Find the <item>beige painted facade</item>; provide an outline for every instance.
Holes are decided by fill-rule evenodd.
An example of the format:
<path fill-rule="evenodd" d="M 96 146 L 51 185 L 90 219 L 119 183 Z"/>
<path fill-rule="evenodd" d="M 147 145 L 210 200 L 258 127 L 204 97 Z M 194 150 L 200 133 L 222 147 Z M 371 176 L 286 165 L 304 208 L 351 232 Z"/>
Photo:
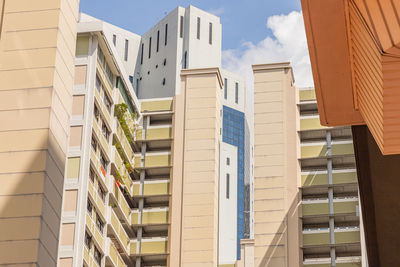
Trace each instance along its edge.
<path fill-rule="evenodd" d="M 221 137 L 221 112 L 220 93 L 222 86 L 222 82 L 219 69 L 203 69 L 183 70 L 181 76 L 181 94 L 175 97 L 174 140 L 173 150 L 172 195 L 170 206 L 171 210 L 170 249 L 169 266 L 216 266 L 218 262 L 218 199 L 219 177 L 219 149 Z"/>
<path fill-rule="evenodd" d="M 255 266 L 299 266 L 301 259 L 299 253 L 299 223 L 298 206 L 300 201 L 298 187 L 299 167 L 296 154 L 298 143 L 296 128 L 297 121 L 296 98 L 296 90 L 293 84 L 293 73 L 289 63 L 253 65 L 254 77 L 254 99 L 255 143 L 254 213 L 254 248 Z"/>
<path fill-rule="evenodd" d="M 60 226 L 64 173 L 69 134 L 68 123 L 71 114 L 72 92 L 74 77 L 74 57 L 79 0 L 1 0 L 0 5 L 0 175 L 0 264 L 11 264 L 49 266 L 57 266 L 57 247 L 60 237 Z"/>

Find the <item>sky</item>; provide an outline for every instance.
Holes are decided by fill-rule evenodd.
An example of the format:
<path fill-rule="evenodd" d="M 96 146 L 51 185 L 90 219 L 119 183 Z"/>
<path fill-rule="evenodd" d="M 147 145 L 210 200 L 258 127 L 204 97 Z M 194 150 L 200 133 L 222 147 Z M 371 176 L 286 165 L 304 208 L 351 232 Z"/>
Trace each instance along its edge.
<path fill-rule="evenodd" d="M 244 75 L 249 86 L 252 84 L 252 77 L 251 64 L 280 62 L 281 61 L 291 61 L 295 76 L 295 84 L 300 87 L 306 87 L 313 86 L 311 71 L 301 10 L 300 0 L 141 0 L 80 0 L 80 11 L 88 14 L 138 34 L 143 34 L 167 14 L 179 5 L 185 7 L 192 5 L 219 16 L 221 20 L 223 34 L 222 39 L 222 67 L 234 72 Z"/>

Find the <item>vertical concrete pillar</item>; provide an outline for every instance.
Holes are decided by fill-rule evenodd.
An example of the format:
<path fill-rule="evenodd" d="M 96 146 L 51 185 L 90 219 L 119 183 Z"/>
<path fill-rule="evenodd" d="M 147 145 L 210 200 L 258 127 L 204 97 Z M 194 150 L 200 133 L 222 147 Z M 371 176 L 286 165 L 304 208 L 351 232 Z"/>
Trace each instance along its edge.
<path fill-rule="evenodd" d="M 64 170 L 69 134 L 69 118 L 71 113 L 72 93 L 74 78 L 74 63 L 79 0 L 0 0 L 0 7 L 0 169 L 0 264 L 35 264 L 41 266 L 56 266 L 57 260 L 62 202 Z M 66 259 L 66 263 L 72 262 Z"/>

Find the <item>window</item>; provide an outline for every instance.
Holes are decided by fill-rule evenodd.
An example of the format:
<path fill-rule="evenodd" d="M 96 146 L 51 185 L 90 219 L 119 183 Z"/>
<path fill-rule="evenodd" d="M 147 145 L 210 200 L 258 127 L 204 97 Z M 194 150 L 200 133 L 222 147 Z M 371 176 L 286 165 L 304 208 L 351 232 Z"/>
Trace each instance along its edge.
<path fill-rule="evenodd" d="M 158 29 L 157 34 L 157 44 L 156 51 L 159 52 L 159 40 L 160 32 Z"/>
<path fill-rule="evenodd" d="M 143 64 L 143 57 L 144 49 L 144 45 L 142 42 L 141 49 L 141 64 Z"/>
<path fill-rule="evenodd" d="M 148 58 L 151 58 L 151 45 L 152 39 L 150 36 L 149 41 L 149 51 Z"/>
<path fill-rule="evenodd" d="M 128 59 L 128 52 L 129 42 L 126 38 L 125 43 L 125 47 L 124 56 L 124 60 L 127 61 Z"/>
<path fill-rule="evenodd" d="M 91 145 L 94 151 L 97 152 L 97 142 L 93 136 L 92 135 Z"/>
<path fill-rule="evenodd" d="M 166 83 L 166 78 L 163 78 L 162 83 L 163 87 Z"/>
<path fill-rule="evenodd" d="M 239 86 L 237 82 L 235 84 L 235 103 L 238 103 L 239 97 Z"/>
<path fill-rule="evenodd" d="M 108 162 L 107 164 L 107 161 L 104 156 L 102 152 L 100 154 L 100 162 L 102 166 L 104 169 L 105 170 L 106 170 Z"/>
<path fill-rule="evenodd" d="M 129 76 L 129 80 L 132 85 L 133 85 L 134 78 L 132 77 L 134 76 Z"/>
<path fill-rule="evenodd" d="M 96 214 L 96 225 L 98 229 L 101 233 L 103 233 L 104 225 L 104 224 L 100 218 L 98 214 Z"/>
<path fill-rule="evenodd" d="M 89 175 L 89 177 L 92 183 L 94 183 L 95 178 L 95 174 L 92 168 L 90 168 Z"/>
<path fill-rule="evenodd" d="M 92 215 L 93 208 L 93 204 L 91 203 L 89 199 L 88 198 L 87 205 L 87 210 L 90 215 Z"/>
<path fill-rule="evenodd" d="M 183 38 L 183 27 L 184 17 L 182 16 L 180 16 L 180 38 Z"/>
<path fill-rule="evenodd" d="M 99 121 L 100 117 L 100 115 L 99 111 L 97 107 L 97 105 L 95 105 L 94 108 L 94 114 L 96 121 Z"/>
<path fill-rule="evenodd" d="M 96 88 L 99 93 L 101 92 L 101 82 L 98 76 L 96 74 Z"/>
<path fill-rule="evenodd" d="M 163 62 L 163 65 L 166 66 L 167 60 L 166 62 L 166 57 Z"/>
<path fill-rule="evenodd" d="M 184 56 L 184 67 L 182 68 L 186 69 L 187 67 L 187 51 L 185 51 Z"/>
<path fill-rule="evenodd" d="M 113 74 L 111 70 L 112 69 L 110 69 L 108 64 L 106 64 L 105 73 L 106 71 L 106 76 L 111 85 L 113 86 Z"/>
<path fill-rule="evenodd" d="M 105 202 L 106 193 L 105 192 L 101 186 L 102 185 L 98 184 L 98 193 L 103 202 Z"/>
<path fill-rule="evenodd" d="M 209 43 L 211 46 L 212 42 L 212 23 L 209 23 Z"/>
<path fill-rule="evenodd" d="M 224 82 L 224 99 L 227 99 L 228 91 L 228 87 L 227 89 L 228 85 L 228 81 L 225 77 Z"/>
<path fill-rule="evenodd" d="M 230 175 L 228 174 L 226 174 L 226 198 L 229 199 L 230 195 Z"/>
<path fill-rule="evenodd" d="M 139 79 L 136 79 L 136 93 L 139 98 L 139 91 L 140 87 L 139 84 Z"/>
<path fill-rule="evenodd" d="M 107 141 L 108 142 L 110 134 L 110 132 L 108 128 L 107 127 L 103 121 L 102 128 L 102 133 L 105 138 Z"/>
<path fill-rule="evenodd" d="M 116 45 L 116 36 L 117 35 L 113 34 L 113 43 L 115 47 Z"/>
<path fill-rule="evenodd" d="M 109 112 L 111 112 L 111 101 L 106 93 L 104 93 L 104 98 L 103 100 L 106 107 Z"/>
<path fill-rule="evenodd" d="M 88 249 L 89 251 L 91 247 L 91 244 L 92 238 L 85 230 L 85 233 L 84 242 L 86 246 Z"/>
<path fill-rule="evenodd" d="M 165 47 L 167 44 L 168 30 L 168 24 L 166 24 L 165 27 Z"/>
<path fill-rule="evenodd" d="M 200 17 L 197 17 L 197 39 L 201 40 L 200 39 Z"/>
<path fill-rule="evenodd" d="M 98 250 L 96 246 L 94 248 L 94 258 L 98 265 L 101 266 L 101 260 L 102 256 L 100 251 Z"/>
<path fill-rule="evenodd" d="M 230 163 L 230 158 L 228 156 L 226 159 L 226 165 L 228 165 L 229 167 Z"/>

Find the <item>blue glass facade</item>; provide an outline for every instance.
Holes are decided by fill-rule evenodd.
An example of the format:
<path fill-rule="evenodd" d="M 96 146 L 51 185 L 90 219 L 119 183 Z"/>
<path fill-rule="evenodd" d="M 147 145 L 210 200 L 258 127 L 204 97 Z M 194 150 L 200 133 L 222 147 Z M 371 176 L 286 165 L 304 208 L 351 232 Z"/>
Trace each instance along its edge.
<path fill-rule="evenodd" d="M 238 191 L 237 200 L 237 259 L 240 260 L 240 240 L 244 238 L 245 230 L 245 180 L 245 117 L 244 113 L 223 105 L 223 114 L 222 141 L 229 144 L 236 146 L 238 153 L 237 157 L 238 161 L 237 168 L 237 175 L 238 179 L 237 184 L 237 193 Z"/>

